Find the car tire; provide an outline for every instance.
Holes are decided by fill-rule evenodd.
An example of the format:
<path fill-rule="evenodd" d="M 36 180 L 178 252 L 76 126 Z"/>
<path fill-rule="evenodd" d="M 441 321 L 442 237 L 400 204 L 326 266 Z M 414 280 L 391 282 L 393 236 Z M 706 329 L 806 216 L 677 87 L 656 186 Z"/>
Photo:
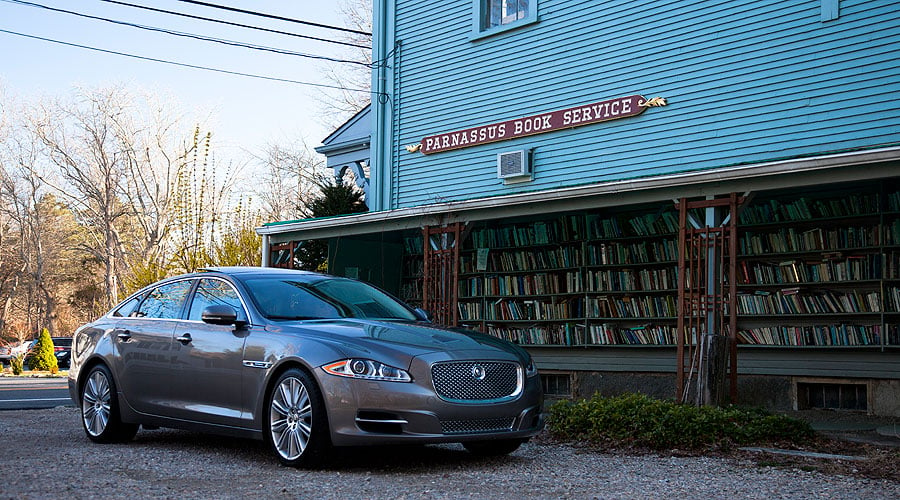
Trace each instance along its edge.
<path fill-rule="evenodd" d="M 479 441 L 463 442 L 463 447 L 469 452 L 474 455 L 481 456 L 498 456 L 510 454 L 518 449 L 526 440 L 520 439 L 502 439 L 500 440 L 491 440 Z"/>
<path fill-rule="evenodd" d="M 125 423 L 121 420 L 119 403 L 114 380 L 108 368 L 102 363 L 92 368 L 82 384 L 80 394 L 82 421 L 87 437 L 96 443 L 113 443 L 129 441 L 134 437 L 138 429 L 138 425 Z"/>
<path fill-rule="evenodd" d="M 266 399 L 265 426 L 264 432 L 266 440 L 282 464 L 287 466 L 312 468 L 320 466 L 324 462 L 331 443 L 323 396 L 317 385 L 310 375 L 300 369 L 289 369 L 278 377 Z"/>

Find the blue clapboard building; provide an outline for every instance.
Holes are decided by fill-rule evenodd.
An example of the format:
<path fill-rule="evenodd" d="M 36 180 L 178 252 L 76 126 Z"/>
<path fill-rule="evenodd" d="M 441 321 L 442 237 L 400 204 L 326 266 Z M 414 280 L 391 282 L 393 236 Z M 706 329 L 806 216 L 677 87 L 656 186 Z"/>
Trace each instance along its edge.
<path fill-rule="evenodd" d="M 547 394 L 565 396 L 638 391 L 686 400 L 731 398 L 776 409 L 834 408 L 900 416 L 900 99 L 900 4 L 886 0 L 694 1 L 453 0 L 426 5 L 409 0 L 374 0 L 372 104 L 325 140 L 320 149 L 337 175 L 352 169 L 371 211 L 323 220 L 279 221 L 262 226 L 264 264 L 293 267 L 295 249 L 311 239 L 329 241 L 329 272 L 368 280 L 429 311 L 436 320 L 513 340 L 528 349 L 539 363 Z"/>

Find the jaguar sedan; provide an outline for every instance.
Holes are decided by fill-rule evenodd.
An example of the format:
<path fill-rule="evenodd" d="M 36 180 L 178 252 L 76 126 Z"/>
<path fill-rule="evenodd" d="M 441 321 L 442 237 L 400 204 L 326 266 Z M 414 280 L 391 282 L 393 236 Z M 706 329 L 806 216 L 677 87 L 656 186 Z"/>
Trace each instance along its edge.
<path fill-rule="evenodd" d="M 100 443 L 129 441 L 139 428 L 172 427 L 265 440 L 282 464 L 293 466 L 316 466 L 333 446 L 458 442 L 471 452 L 481 454 L 508 454 L 543 428 L 541 380 L 528 353 L 511 343 L 476 332 L 433 325 L 425 314 L 360 281 L 300 271 L 267 268 L 215 268 L 163 280 L 132 295 L 101 318 L 78 329 L 74 334 L 68 384 L 73 399 L 79 406 L 87 438 Z"/>

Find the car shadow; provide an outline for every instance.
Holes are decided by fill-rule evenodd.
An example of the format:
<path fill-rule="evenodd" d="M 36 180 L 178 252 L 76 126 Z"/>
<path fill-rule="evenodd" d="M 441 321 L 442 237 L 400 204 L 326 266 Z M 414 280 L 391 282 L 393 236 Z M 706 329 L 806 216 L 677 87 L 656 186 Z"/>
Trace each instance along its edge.
<path fill-rule="evenodd" d="M 479 456 L 468 452 L 460 444 L 431 445 L 383 445 L 359 447 L 341 447 L 332 449 L 318 470 L 326 471 L 363 471 L 375 473 L 412 472 L 432 472 L 444 470 L 457 470 L 461 467 L 477 467 L 483 464 L 512 464 L 528 462 L 529 459 L 515 454 L 489 457 Z M 227 456 L 228 460 L 267 466 L 279 463 L 265 442 L 251 439 L 231 438 L 189 431 L 170 429 L 140 430 L 131 445 L 144 446 L 161 451 L 165 448 L 175 451 Z"/>

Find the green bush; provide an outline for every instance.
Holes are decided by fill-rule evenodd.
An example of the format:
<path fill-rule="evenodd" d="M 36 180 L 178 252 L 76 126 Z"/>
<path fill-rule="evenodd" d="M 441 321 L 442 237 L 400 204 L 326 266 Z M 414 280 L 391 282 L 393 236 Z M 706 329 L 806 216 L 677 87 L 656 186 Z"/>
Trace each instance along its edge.
<path fill-rule="evenodd" d="M 14 356 L 10 358 L 10 366 L 11 370 L 14 375 L 22 375 L 23 370 L 24 355 L 17 355 L 19 356 Z"/>
<path fill-rule="evenodd" d="M 58 363 L 55 355 L 53 343 L 48 330 L 45 327 L 32 349 L 32 353 L 29 357 L 29 368 L 32 370 L 58 372 Z"/>
<path fill-rule="evenodd" d="M 692 449 L 781 442 L 799 442 L 812 437 L 813 432 L 809 424 L 803 421 L 753 408 L 725 407 L 699 407 L 654 399 L 642 394 L 627 394 L 614 397 L 595 396 L 588 400 L 572 401 L 558 401 L 551 406 L 547 425 L 552 435 L 560 439 L 583 440 L 597 444 L 602 443 L 663 449 L 675 448 Z"/>

